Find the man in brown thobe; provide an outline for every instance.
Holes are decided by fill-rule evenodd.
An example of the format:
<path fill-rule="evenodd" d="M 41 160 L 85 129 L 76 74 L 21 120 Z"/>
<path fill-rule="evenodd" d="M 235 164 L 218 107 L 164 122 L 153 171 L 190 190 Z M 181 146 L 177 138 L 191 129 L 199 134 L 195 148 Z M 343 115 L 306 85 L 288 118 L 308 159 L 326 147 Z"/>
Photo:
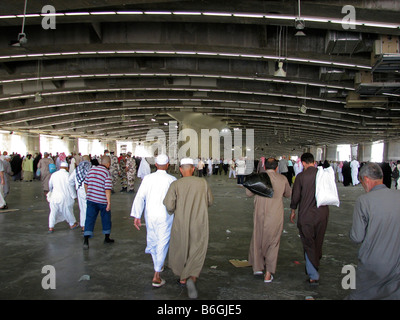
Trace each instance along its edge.
<path fill-rule="evenodd" d="M 264 167 L 271 181 L 272 187 L 274 191 L 273 197 L 269 198 L 257 195 L 246 188 L 246 196 L 255 196 L 254 203 L 254 229 L 249 251 L 249 262 L 252 266 L 254 274 L 262 274 L 265 268 L 265 273 L 264 282 L 271 282 L 276 271 L 276 268 L 281 235 L 283 228 L 284 214 L 283 197 L 287 198 L 291 196 L 291 189 L 285 176 L 277 173 L 278 161 L 272 158 L 264 161 Z"/>
<path fill-rule="evenodd" d="M 45 195 L 48 193 L 49 189 L 49 182 L 51 175 L 50 171 L 49 170 L 49 164 L 54 163 L 53 159 L 51 158 L 47 152 L 44 153 L 44 158 L 40 159 L 38 165 L 38 169 L 40 169 L 40 177 L 42 185 L 43 190 Z"/>
<path fill-rule="evenodd" d="M 317 171 L 315 164 L 313 155 L 309 153 L 304 153 L 301 157 L 301 161 L 304 167 L 304 171 L 297 175 L 292 191 L 292 195 L 290 207 L 292 211 L 290 218 L 292 223 L 294 223 L 297 207 L 299 208 L 297 225 L 304 250 L 306 262 L 306 269 L 309 279 L 309 284 L 317 284 L 319 280 L 319 276 L 318 269 L 322 255 L 322 249 L 323 241 L 328 222 L 329 210 L 329 206 L 321 206 L 317 209 L 315 197 L 315 183 Z"/>
<path fill-rule="evenodd" d="M 195 169 L 193 163 L 192 159 L 185 158 L 181 160 L 180 171 L 183 177 L 171 183 L 163 203 L 170 214 L 174 213 L 174 221 L 172 225 L 169 252 L 169 266 L 175 274 L 180 277 L 180 283 L 187 286 L 188 293 L 190 298 L 197 298 L 197 290 L 195 286 L 196 280 L 199 276 L 204 263 L 208 245 L 209 234 L 208 215 L 208 207 L 212 205 L 213 201 L 213 196 L 206 180 L 201 178 L 192 176 Z"/>

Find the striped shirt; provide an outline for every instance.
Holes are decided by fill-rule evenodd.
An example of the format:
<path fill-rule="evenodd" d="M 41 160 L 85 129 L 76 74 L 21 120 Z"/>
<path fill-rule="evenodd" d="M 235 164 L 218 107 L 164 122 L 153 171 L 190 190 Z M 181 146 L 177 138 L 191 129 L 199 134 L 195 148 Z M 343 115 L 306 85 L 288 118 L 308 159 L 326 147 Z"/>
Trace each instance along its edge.
<path fill-rule="evenodd" d="M 97 165 L 99 166 L 92 167 L 89 171 L 86 177 L 84 182 L 87 187 L 87 192 L 86 199 L 90 201 L 103 204 L 107 204 L 107 200 L 105 190 L 112 190 L 112 180 L 108 169 L 103 165 Z"/>

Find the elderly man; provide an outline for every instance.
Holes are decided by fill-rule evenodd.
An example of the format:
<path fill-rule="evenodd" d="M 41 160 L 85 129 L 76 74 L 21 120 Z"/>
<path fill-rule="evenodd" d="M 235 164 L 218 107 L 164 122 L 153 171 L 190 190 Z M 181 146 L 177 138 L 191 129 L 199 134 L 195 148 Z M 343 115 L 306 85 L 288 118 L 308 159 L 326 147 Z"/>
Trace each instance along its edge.
<path fill-rule="evenodd" d="M 206 180 L 198 177 L 194 177 L 193 173 L 195 169 L 193 159 L 185 158 L 181 160 L 180 172 L 184 178 L 177 180 L 172 183 L 163 202 L 170 214 L 174 213 L 174 221 L 172 226 L 169 256 L 169 264 L 174 274 L 180 277 L 180 283 L 187 286 L 189 298 L 197 298 L 198 294 L 195 284 L 203 266 L 207 250 L 209 234 L 208 215 L 208 207 L 212 205 L 213 201 L 213 196 Z"/>
<path fill-rule="evenodd" d="M 105 236 L 104 243 L 114 243 L 114 240 L 110 238 L 111 228 L 111 201 L 112 179 L 110 175 L 109 168 L 111 164 L 111 160 L 110 156 L 102 156 L 100 164 L 91 168 L 86 177 L 84 183 L 87 201 L 87 207 L 84 234 L 84 242 L 83 249 L 89 249 L 89 238 L 93 237 L 94 226 L 99 212 L 100 212 L 102 224 L 102 231 Z"/>
<path fill-rule="evenodd" d="M 246 196 L 255 196 L 254 203 L 254 229 L 249 251 L 249 262 L 252 266 L 255 275 L 262 275 L 265 268 L 265 273 L 264 282 L 268 283 L 272 281 L 276 268 L 281 236 L 283 228 L 284 214 L 283 197 L 287 198 L 291 196 L 291 189 L 287 180 L 283 175 L 277 173 L 278 167 L 278 161 L 272 158 L 268 158 L 264 163 L 263 168 L 270 178 L 274 193 L 272 198 L 256 195 L 246 188 Z"/>
<path fill-rule="evenodd" d="M 60 170 L 52 174 L 49 181 L 49 190 L 48 199 L 50 208 L 49 223 L 49 233 L 53 233 L 55 224 L 60 222 L 65 221 L 69 224 L 71 229 L 76 229 L 79 225 L 76 221 L 73 211 L 74 200 L 76 196 L 75 190 L 73 189 L 69 183 L 68 162 L 60 162 Z"/>
<path fill-rule="evenodd" d="M 360 196 L 356 201 L 353 216 L 353 222 L 349 237 L 355 242 L 361 244 L 358 254 L 358 260 L 356 278 L 356 289 L 349 294 L 348 299 L 366 299 L 370 300 L 383 299 L 400 300 L 400 255 L 399 251 L 400 245 L 400 199 L 398 191 L 387 188 L 383 183 L 383 174 L 379 165 L 375 163 L 367 163 L 361 169 L 359 174 L 361 183 L 367 193 Z"/>
<path fill-rule="evenodd" d="M 168 156 L 162 154 L 156 157 L 155 164 L 157 171 L 144 177 L 133 203 L 130 216 L 134 217 L 134 224 L 137 229 L 140 230 L 142 214 L 144 210 L 147 232 L 147 244 L 145 252 L 151 254 L 154 266 L 154 274 L 152 282 L 153 287 L 160 287 L 165 284 L 165 280 L 160 277 L 160 273 L 162 270 L 169 246 L 170 236 L 173 219 L 173 215 L 169 215 L 163 203 L 163 201 L 171 183 L 177 179 L 167 173 L 169 165 L 169 161 Z"/>

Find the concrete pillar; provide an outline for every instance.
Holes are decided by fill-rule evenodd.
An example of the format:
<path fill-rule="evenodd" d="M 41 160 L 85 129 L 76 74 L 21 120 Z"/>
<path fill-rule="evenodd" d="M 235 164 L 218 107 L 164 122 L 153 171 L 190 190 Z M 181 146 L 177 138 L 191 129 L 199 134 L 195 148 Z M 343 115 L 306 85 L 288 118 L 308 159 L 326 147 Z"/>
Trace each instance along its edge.
<path fill-rule="evenodd" d="M 390 140 L 385 143 L 384 154 L 384 161 L 399 160 L 400 160 L 400 140 Z"/>

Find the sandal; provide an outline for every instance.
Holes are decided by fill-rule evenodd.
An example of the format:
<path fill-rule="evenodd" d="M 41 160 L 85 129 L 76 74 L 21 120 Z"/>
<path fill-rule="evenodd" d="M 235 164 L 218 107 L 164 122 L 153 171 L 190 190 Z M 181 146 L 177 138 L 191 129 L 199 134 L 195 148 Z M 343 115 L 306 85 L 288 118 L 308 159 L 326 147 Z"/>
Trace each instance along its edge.
<path fill-rule="evenodd" d="M 156 282 L 154 281 L 152 282 L 152 286 L 158 288 L 164 285 L 166 282 L 164 279 L 160 278 L 160 282 Z"/>
<path fill-rule="evenodd" d="M 70 229 L 73 230 L 79 227 L 79 225 L 77 222 L 72 226 L 71 225 Z"/>

